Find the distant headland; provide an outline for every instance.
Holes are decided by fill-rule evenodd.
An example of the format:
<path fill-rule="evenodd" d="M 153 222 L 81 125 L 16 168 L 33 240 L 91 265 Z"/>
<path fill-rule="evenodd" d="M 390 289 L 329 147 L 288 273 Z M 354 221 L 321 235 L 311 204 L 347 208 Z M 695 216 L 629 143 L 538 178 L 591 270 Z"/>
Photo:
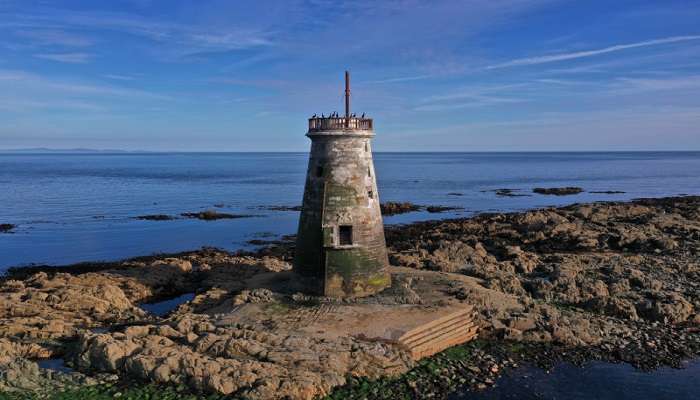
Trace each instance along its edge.
<path fill-rule="evenodd" d="M 33 154 L 40 153 L 72 153 L 70 154 L 79 153 L 151 153 L 150 151 L 140 150 L 131 150 L 109 149 L 100 149 L 78 148 L 68 148 L 64 149 L 50 148 L 45 148 L 41 147 L 39 148 L 29 148 L 7 149 L 0 149 L 0 154 L 25 154 L 29 153 Z"/>

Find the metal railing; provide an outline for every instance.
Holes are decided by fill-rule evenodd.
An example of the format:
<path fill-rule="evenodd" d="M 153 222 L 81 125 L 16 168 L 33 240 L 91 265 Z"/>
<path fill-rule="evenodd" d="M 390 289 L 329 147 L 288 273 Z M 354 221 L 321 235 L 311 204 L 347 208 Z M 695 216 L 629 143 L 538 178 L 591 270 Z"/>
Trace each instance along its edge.
<path fill-rule="evenodd" d="M 334 130 L 373 130 L 373 120 L 369 118 L 359 118 L 353 117 L 349 118 L 341 117 L 331 117 L 327 118 L 309 118 L 309 131 L 311 132 L 315 131 Z"/>

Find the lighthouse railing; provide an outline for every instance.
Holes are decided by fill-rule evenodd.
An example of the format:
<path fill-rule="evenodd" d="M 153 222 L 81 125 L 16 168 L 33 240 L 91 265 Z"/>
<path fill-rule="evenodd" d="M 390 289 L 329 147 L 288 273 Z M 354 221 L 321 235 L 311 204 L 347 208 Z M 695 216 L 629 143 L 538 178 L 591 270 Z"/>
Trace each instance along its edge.
<path fill-rule="evenodd" d="M 353 117 L 349 118 L 341 117 L 333 117 L 329 118 L 309 118 L 309 131 L 338 130 L 373 130 L 373 120 L 369 118 L 359 118 Z"/>

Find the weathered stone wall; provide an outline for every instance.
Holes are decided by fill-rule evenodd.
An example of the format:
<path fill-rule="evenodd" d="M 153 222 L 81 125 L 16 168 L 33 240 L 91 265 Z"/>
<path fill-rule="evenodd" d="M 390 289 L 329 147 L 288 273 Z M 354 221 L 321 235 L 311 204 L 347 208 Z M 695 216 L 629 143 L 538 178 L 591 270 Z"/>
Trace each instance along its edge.
<path fill-rule="evenodd" d="M 390 284 L 390 279 L 387 271 L 388 261 L 370 142 L 373 135 L 370 131 L 328 131 L 308 133 L 312 141 L 303 203 L 298 232 L 295 268 L 302 275 L 317 278 L 317 292 L 334 297 L 363 296 L 378 292 Z M 339 226 L 352 226 L 352 245 L 340 244 Z"/>

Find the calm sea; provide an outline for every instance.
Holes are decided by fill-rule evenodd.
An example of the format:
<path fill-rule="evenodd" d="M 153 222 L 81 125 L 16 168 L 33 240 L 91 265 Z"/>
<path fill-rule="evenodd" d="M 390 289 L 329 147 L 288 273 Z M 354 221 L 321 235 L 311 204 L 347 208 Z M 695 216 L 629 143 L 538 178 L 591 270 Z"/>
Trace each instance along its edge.
<path fill-rule="evenodd" d="M 145 154 L 0 154 L 0 223 L 18 224 L 14 233 L 0 235 L 0 273 L 8 267 L 35 263 L 62 264 L 84 261 L 111 260 L 160 252 L 171 252 L 215 246 L 231 250 L 250 247 L 245 242 L 257 238 L 269 239 L 296 232 L 298 212 L 266 210 L 266 206 L 295 206 L 301 202 L 307 159 L 307 153 L 149 153 Z M 409 201 L 419 204 L 464 207 L 461 211 L 438 214 L 420 212 L 385 218 L 387 224 L 469 215 L 487 211 L 506 211 L 597 200 L 616 200 L 686 194 L 700 194 L 700 152 L 617 152 L 613 153 L 377 153 L 375 159 L 381 201 Z M 217 211 L 251 215 L 255 217 L 211 222 L 187 219 L 168 221 L 142 221 L 133 217 L 148 214 L 175 214 L 212 209 L 216 206 Z M 530 189 L 537 187 L 580 186 L 588 192 L 573 196 L 557 197 L 532 194 Z M 519 189 L 529 197 L 499 197 L 490 190 L 500 188 Z M 611 191 L 625 191 L 621 194 L 595 194 L 590 191 Z"/>

